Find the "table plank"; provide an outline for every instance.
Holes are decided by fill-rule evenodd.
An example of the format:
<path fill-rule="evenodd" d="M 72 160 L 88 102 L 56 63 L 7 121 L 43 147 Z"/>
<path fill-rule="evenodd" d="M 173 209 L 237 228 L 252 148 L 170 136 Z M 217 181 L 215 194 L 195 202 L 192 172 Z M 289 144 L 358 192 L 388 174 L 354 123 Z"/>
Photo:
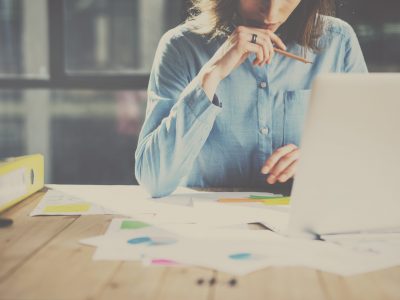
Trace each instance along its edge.
<path fill-rule="evenodd" d="M 109 223 L 113 216 L 95 215 L 97 216 L 90 216 L 80 217 L 53 239 L 44 247 L 34 254 L 20 267 L 12 274 L 3 280 L 0 284 L 0 299 L 69 299 L 87 299 L 96 294 L 115 272 L 121 262 L 110 261 L 93 262 L 92 259 L 94 248 L 81 245 L 77 242 L 81 239 L 104 233 Z"/>
<path fill-rule="evenodd" d="M 142 266 L 141 262 L 124 262 L 118 269 L 109 281 L 105 284 L 103 289 L 95 297 L 96 300 L 117 299 L 139 299 L 143 300 L 150 299 L 158 299 L 166 300 L 171 299 L 175 300 L 182 299 L 208 299 L 209 289 L 209 284 L 196 285 L 199 278 L 207 279 L 212 277 L 213 271 L 201 268 L 146 266 Z"/>
<path fill-rule="evenodd" d="M 321 286 L 317 271 L 308 268 L 298 267 L 271 267 L 250 274 L 245 276 L 236 277 L 237 283 L 233 286 L 228 283 L 233 277 L 225 273 L 219 273 L 216 286 L 215 295 L 215 300 L 222 299 L 220 300 L 228 299 L 232 300 L 239 299 L 263 300 L 268 299 L 298 299 L 317 300 L 328 299 L 326 293 Z"/>
<path fill-rule="evenodd" d="M 362 300 L 377 299 L 400 299 L 400 290 L 399 286 L 400 278 L 400 268 L 398 267 L 385 270 L 353 276 L 345 277 L 333 274 L 325 273 L 321 273 L 321 277 L 322 283 L 326 290 L 332 300 L 349 299 L 358 299 Z"/>
<path fill-rule="evenodd" d="M 159 289 L 160 284 L 163 280 L 166 272 L 165 268 L 143 268 L 142 263 L 140 262 L 123 262 L 93 298 L 97 300 L 120 299 L 155 299 Z"/>
<path fill-rule="evenodd" d="M 400 267 L 394 267 L 392 268 L 372 273 L 371 276 L 374 282 L 381 291 L 381 299 L 391 299 L 396 300 L 400 299 Z"/>
<path fill-rule="evenodd" d="M 28 217 L 28 214 L 33 210 L 44 195 L 45 190 L 34 195 L 8 210 L 4 214 L 5 217 L 12 218 L 14 222 L 12 226 L 0 229 L 0 282 L 2 281 L 13 272 L 29 258 L 33 254 L 38 251 L 53 238 L 60 233 L 63 229 L 74 221 L 77 217 Z"/>
<path fill-rule="evenodd" d="M 29 212 L 33 209 L 44 194 L 40 192 L 6 212 L 5 216 L 13 217 L 15 223 L 12 227 L 0 229 L 0 299 L 69 299 L 101 299 L 175 299 L 230 299 L 310 299 L 358 299 L 362 300 L 377 299 L 389 300 L 400 299 L 400 267 L 349 277 L 345 277 L 300 267 L 268 268 L 246 276 L 236 277 L 237 283 L 230 286 L 229 281 L 235 276 L 202 268 L 188 267 L 177 268 L 155 267 L 143 267 L 141 262 L 99 261 L 92 261 L 94 248 L 78 244 L 80 239 L 104 233 L 112 218 L 117 217 L 112 215 L 83 216 L 79 217 L 65 216 L 28 217 Z M 210 280 L 215 277 L 216 281 L 210 286 Z M 203 279 L 202 284 L 197 283 L 199 279 Z"/>
<path fill-rule="evenodd" d="M 161 300 L 194 299 L 209 299 L 210 290 L 214 287 L 208 284 L 209 280 L 214 277 L 214 273 L 212 270 L 208 269 L 192 267 L 182 268 L 169 267 L 166 271 L 167 273 L 163 281 L 156 299 Z M 199 279 L 204 279 L 204 283 L 200 285 L 197 283 Z"/>

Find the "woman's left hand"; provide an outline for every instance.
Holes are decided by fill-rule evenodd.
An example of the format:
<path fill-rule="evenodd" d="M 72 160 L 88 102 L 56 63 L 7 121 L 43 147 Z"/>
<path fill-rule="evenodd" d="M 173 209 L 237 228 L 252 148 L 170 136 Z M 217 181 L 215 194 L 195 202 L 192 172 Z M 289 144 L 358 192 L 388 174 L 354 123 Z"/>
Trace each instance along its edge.
<path fill-rule="evenodd" d="M 298 164 L 298 160 L 300 155 L 300 149 L 296 145 L 292 144 L 288 144 L 280 148 L 273 152 L 271 156 L 265 161 L 264 165 L 261 170 L 261 173 L 269 175 L 266 181 L 270 184 L 276 183 L 277 181 L 282 183 L 293 177 Z"/>

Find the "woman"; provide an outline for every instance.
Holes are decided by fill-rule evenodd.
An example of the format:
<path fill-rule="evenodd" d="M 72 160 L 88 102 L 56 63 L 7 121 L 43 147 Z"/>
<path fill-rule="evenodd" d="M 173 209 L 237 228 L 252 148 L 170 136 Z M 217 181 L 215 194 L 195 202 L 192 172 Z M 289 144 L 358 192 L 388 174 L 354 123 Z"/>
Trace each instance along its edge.
<path fill-rule="evenodd" d="M 139 139 L 136 155 L 136 178 L 155 198 L 168 195 L 181 185 L 195 187 L 245 187 L 289 194 L 300 154 L 299 145 L 301 132 L 312 82 L 318 74 L 330 72 L 368 72 L 355 32 L 347 23 L 326 15 L 332 13 L 330 0 L 199 0 L 194 3 L 193 16 L 185 23 L 167 32 L 160 41 L 150 77 L 146 118 Z M 306 64 L 276 53 L 274 47 L 299 55 L 304 55 L 313 64 Z"/>

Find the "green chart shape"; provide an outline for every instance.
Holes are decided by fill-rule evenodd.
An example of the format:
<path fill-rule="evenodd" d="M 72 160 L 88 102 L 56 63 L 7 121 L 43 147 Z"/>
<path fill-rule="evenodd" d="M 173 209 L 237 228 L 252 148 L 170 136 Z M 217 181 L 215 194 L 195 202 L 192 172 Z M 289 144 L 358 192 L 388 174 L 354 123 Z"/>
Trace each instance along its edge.
<path fill-rule="evenodd" d="M 138 229 L 146 227 L 149 227 L 150 225 L 143 222 L 131 220 L 123 220 L 121 224 L 121 229 Z"/>

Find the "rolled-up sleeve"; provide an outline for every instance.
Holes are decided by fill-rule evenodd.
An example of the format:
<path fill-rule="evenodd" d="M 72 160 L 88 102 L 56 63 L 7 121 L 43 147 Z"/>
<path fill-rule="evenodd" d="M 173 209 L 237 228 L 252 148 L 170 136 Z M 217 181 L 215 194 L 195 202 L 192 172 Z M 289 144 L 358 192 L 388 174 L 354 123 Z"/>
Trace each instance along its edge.
<path fill-rule="evenodd" d="M 211 131 L 215 120 L 221 108 L 211 103 L 196 77 L 191 79 L 184 53 L 186 48 L 179 45 L 185 41 L 175 39 L 168 32 L 161 40 L 158 47 L 152 69 L 148 89 L 148 98 L 145 121 L 140 134 L 135 155 L 135 174 L 138 182 L 148 190 L 153 197 L 160 197 L 165 196 L 173 192 L 185 176 L 189 173 L 194 162 Z"/>

